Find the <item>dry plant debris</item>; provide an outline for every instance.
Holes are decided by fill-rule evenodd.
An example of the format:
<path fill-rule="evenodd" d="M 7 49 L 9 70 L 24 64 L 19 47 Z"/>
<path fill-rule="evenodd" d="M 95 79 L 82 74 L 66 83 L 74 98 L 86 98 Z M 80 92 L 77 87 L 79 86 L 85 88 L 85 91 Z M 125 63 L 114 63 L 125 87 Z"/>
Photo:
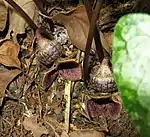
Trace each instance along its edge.
<path fill-rule="evenodd" d="M 10 82 L 18 75 L 22 72 L 21 71 L 17 69 L 13 69 L 15 70 L 9 70 L 2 72 L 0 72 L 0 107 L 2 105 L 4 96 L 5 96 L 5 91 Z"/>
<path fill-rule="evenodd" d="M 5 91 L 8 85 L 17 75 L 21 73 L 20 66 L 20 62 L 18 58 L 19 48 L 19 46 L 18 45 L 13 43 L 13 42 L 9 40 L 6 40 L 1 42 L 0 51 L 0 71 L 1 69 L 0 74 L 0 105 L 2 105 L 2 102 L 4 97 Z M 13 69 L 6 69 L 5 66 L 9 67 L 13 67 Z"/>
<path fill-rule="evenodd" d="M 42 123 L 39 122 L 38 124 L 37 120 L 37 116 L 31 116 L 29 117 L 25 117 L 24 122 L 23 120 L 23 125 L 26 130 L 31 130 L 33 134 L 34 137 L 41 137 L 42 134 L 48 134 L 48 129 L 47 131 L 46 127 L 42 126 Z"/>

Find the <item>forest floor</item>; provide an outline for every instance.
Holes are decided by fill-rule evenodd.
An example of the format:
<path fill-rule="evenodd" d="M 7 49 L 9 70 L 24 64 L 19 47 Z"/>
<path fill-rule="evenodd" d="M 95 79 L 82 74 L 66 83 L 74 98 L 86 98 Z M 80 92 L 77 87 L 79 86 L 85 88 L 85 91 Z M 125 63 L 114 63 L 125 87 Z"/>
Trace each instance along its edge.
<path fill-rule="evenodd" d="M 0 17 L 4 17 L 0 21 L 0 136 L 3 137 L 81 137 L 139 137 L 138 133 L 135 129 L 131 120 L 128 116 L 123 107 L 119 92 L 118 90 L 112 93 L 98 94 L 95 96 L 89 94 L 93 92 L 83 81 L 83 67 L 84 53 L 88 34 L 89 24 L 85 8 L 81 5 L 77 4 L 67 3 L 61 0 L 49 1 L 43 4 L 43 9 L 49 14 L 46 15 L 35 8 L 35 3 L 28 0 L 22 1 L 17 1 L 21 8 L 25 10 L 30 17 L 37 25 L 41 30 L 34 33 L 32 26 L 28 27 L 26 21 L 12 8 L 8 12 L 8 5 L 0 0 Z M 116 1 L 112 2 L 103 3 L 99 15 L 97 22 L 97 27 L 100 33 L 101 42 L 103 47 L 111 58 L 112 49 L 113 29 L 119 18 L 126 14 L 134 11 L 134 2 L 123 1 L 125 2 Z M 50 53 L 47 58 L 45 55 L 45 48 L 49 45 L 55 46 L 60 44 L 56 50 L 60 51 L 58 58 L 53 60 L 54 59 L 50 56 L 56 53 Z M 42 35 L 41 31 L 45 29 L 53 39 L 48 41 Z M 92 56 L 89 61 L 93 63 L 92 65 L 97 63 L 97 60 Z M 49 58 L 52 58 L 52 63 L 48 64 Z M 91 5 L 94 5 L 91 0 Z"/>

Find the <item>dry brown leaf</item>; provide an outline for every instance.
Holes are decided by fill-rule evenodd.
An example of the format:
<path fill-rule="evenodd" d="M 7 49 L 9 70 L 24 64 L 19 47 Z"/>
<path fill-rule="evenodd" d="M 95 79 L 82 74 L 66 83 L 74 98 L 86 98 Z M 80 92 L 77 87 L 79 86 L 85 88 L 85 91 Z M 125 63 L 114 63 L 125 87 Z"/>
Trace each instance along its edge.
<path fill-rule="evenodd" d="M 104 133 L 103 132 L 99 132 L 94 130 L 91 131 L 91 130 L 87 131 L 75 131 L 70 133 L 69 136 L 70 137 L 104 137 Z"/>
<path fill-rule="evenodd" d="M 21 73 L 22 72 L 18 69 L 14 69 L 16 70 L 10 70 L 2 72 L 0 72 L 0 107 L 2 105 L 3 99 L 5 92 L 6 89 L 8 85 L 15 77 Z"/>
<path fill-rule="evenodd" d="M 10 22 L 9 31 L 6 37 L 8 39 L 10 38 L 10 34 L 13 30 L 14 36 L 13 34 L 14 40 L 16 40 L 16 35 L 19 34 L 25 33 L 25 29 L 29 26 L 28 25 L 25 20 L 21 17 L 19 13 L 18 13 L 12 8 L 11 7 L 10 16 Z M 37 13 L 37 9 L 35 3 L 34 4 L 33 0 L 14 0 L 28 15 L 34 22 L 35 20 L 35 18 L 37 14 L 35 13 Z M 6 2 L 5 4 L 9 7 Z"/>
<path fill-rule="evenodd" d="M 3 1 L 0 0 L 0 31 L 3 31 L 5 29 L 7 18 L 7 11 L 8 13 L 7 9 L 4 4 Z"/>
<path fill-rule="evenodd" d="M 85 51 L 86 43 L 88 35 L 89 27 L 89 23 L 85 7 L 84 6 L 80 6 L 76 8 L 69 12 L 65 13 L 60 13 L 56 14 L 53 18 L 55 20 L 59 23 L 65 26 L 67 30 L 68 34 L 73 45 L 80 49 L 81 50 Z M 93 39 L 92 47 L 95 48 L 94 40 Z"/>
<path fill-rule="evenodd" d="M 85 51 L 87 38 L 88 37 L 89 27 L 89 22 L 85 7 L 83 5 L 74 9 L 69 12 L 63 13 L 65 12 L 56 14 L 53 18 L 55 20 L 59 23 L 65 26 L 67 30 L 69 37 L 73 45 L 74 45 L 81 50 Z M 100 36 L 100 37 L 102 44 L 103 48 L 110 54 L 111 54 L 112 46 L 112 42 L 113 34 L 112 32 L 108 33 L 103 33 L 100 31 L 99 30 Z M 94 41 L 93 39 L 92 48 L 92 49 L 96 50 Z"/>
<path fill-rule="evenodd" d="M 100 37 L 102 44 L 102 45 L 105 49 L 110 55 L 112 54 L 112 50 L 113 38 L 113 32 L 109 31 L 111 32 L 106 32 L 102 33 L 100 30 Z"/>
<path fill-rule="evenodd" d="M 18 54 L 20 49 L 18 45 L 13 43 L 13 42 L 9 40 L 5 40 L 7 41 L 4 41 L 0 47 L 0 63 L 6 66 L 20 68 L 20 62 L 18 58 Z"/>
<path fill-rule="evenodd" d="M 42 126 L 42 124 L 41 123 L 37 123 L 37 116 L 33 116 L 29 117 L 26 117 L 23 122 L 23 125 L 26 130 L 31 130 L 33 132 L 33 136 L 35 137 L 39 137 L 43 134 L 48 134 L 48 129 L 47 131 L 46 127 Z"/>
<path fill-rule="evenodd" d="M 60 137 L 68 137 L 70 136 L 66 133 L 68 132 L 63 131 Z"/>

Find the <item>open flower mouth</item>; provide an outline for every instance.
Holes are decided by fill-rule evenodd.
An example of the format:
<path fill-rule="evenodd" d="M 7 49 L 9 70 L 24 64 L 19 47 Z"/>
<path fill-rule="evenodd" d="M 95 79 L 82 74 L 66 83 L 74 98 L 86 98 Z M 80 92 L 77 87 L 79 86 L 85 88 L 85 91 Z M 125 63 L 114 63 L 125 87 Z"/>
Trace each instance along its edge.
<path fill-rule="evenodd" d="M 52 67 L 52 69 L 51 69 L 45 73 L 43 80 L 43 85 L 45 89 L 49 88 L 52 84 L 58 75 L 59 74 L 64 80 L 77 81 L 81 79 L 82 77 L 82 70 L 80 64 L 74 61 L 70 60 L 65 60 L 61 62 L 60 61 L 57 65 L 56 63 L 56 66 Z"/>
<path fill-rule="evenodd" d="M 106 99 L 101 98 L 103 99 L 91 99 L 87 101 L 87 109 L 88 115 L 92 118 L 104 117 L 102 118 L 112 117 L 113 119 L 117 119 L 120 115 L 121 109 L 122 107 L 120 103 L 115 102 L 109 98 L 104 98 Z"/>

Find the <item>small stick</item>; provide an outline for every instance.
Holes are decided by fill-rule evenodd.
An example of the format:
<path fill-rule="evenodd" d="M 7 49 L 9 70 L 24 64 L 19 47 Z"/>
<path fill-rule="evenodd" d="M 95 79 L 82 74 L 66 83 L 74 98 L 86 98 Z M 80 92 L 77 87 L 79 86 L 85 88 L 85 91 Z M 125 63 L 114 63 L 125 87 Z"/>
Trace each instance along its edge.
<path fill-rule="evenodd" d="M 65 92 L 64 97 L 66 102 L 65 113 L 65 124 L 64 122 L 65 126 L 64 124 L 66 132 L 68 133 L 69 132 L 70 122 L 70 108 L 71 94 L 71 81 L 67 80 L 65 82 Z"/>

